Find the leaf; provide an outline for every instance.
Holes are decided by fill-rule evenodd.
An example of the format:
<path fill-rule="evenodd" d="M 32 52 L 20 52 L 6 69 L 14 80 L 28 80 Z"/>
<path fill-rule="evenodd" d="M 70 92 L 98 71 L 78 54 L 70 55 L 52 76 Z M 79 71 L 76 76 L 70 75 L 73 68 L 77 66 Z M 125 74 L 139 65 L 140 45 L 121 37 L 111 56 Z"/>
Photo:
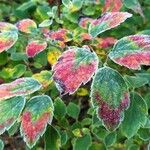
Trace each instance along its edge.
<path fill-rule="evenodd" d="M 79 106 L 71 102 L 70 102 L 68 106 L 67 107 L 67 114 L 71 117 L 75 119 L 77 119 L 80 112 L 80 110 Z"/>
<path fill-rule="evenodd" d="M 107 48 L 108 48 L 115 44 L 117 40 L 118 39 L 116 39 L 113 37 L 107 37 L 105 38 L 96 38 L 96 44 L 92 44 L 96 47 L 101 49 L 104 48 L 102 49 Z"/>
<path fill-rule="evenodd" d="M 143 13 L 143 11 L 140 4 L 138 0 L 123 0 L 123 4 L 128 8 L 133 10 L 135 13 L 139 13 L 144 19 L 145 17 Z"/>
<path fill-rule="evenodd" d="M 142 86 L 143 86 L 149 82 L 147 78 L 145 78 L 138 76 L 130 76 L 126 75 L 124 78 L 127 83 L 128 83 L 128 87 L 134 88 L 138 88 Z"/>
<path fill-rule="evenodd" d="M 104 142 L 107 148 L 108 147 L 109 147 L 115 143 L 117 139 L 117 135 L 116 132 L 112 132 L 106 136 Z"/>
<path fill-rule="evenodd" d="M 32 77 L 39 81 L 39 83 L 43 84 L 42 85 L 42 88 L 45 89 L 47 89 L 52 82 L 52 72 L 50 71 L 44 70 L 39 73 L 33 74 L 33 76 Z"/>
<path fill-rule="evenodd" d="M 49 126 L 45 134 L 45 148 L 43 149 L 48 150 L 59 150 L 60 148 L 61 141 L 59 131 L 58 133 L 57 129 L 51 126 Z"/>
<path fill-rule="evenodd" d="M 16 31 L 17 33 L 17 29 L 15 25 L 5 22 L 0 22 L 0 32 L 7 32 Z"/>
<path fill-rule="evenodd" d="M 37 29 L 37 25 L 36 24 L 33 20 L 29 19 L 22 19 L 24 20 L 20 20 L 16 25 L 16 26 L 21 32 L 28 33 L 33 33 L 31 32 Z"/>
<path fill-rule="evenodd" d="M 66 113 L 67 112 L 65 103 L 59 98 L 56 98 L 54 104 L 55 111 L 54 112 L 54 117 L 56 117 L 59 121 L 60 119 L 65 117 Z"/>
<path fill-rule="evenodd" d="M 65 29 L 60 29 L 57 31 L 50 31 L 45 34 L 46 37 L 51 39 L 52 40 L 60 41 L 64 42 L 68 42 L 68 41 L 72 40 L 72 33 L 68 31 L 70 30 Z"/>
<path fill-rule="evenodd" d="M 100 18 L 96 19 L 93 21 L 91 23 L 89 27 L 89 34 L 90 34 L 94 37 L 98 36 L 99 34 L 104 32 L 112 28 L 116 27 L 122 23 L 128 18 L 132 17 L 132 14 L 131 14 L 127 12 L 107 12 L 103 14 Z"/>
<path fill-rule="evenodd" d="M 149 137 L 150 133 L 150 129 L 142 128 L 139 129 L 137 135 L 138 133 L 139 138 L 145 141 L 149 141 L 150 139 L 150 135 Z"/>
<path fill-rule="evenodd" d="M 139 70 L 141 69 L 140 65 L 150 65 L 150 49 L 149 51 L 150 45 L 150 36 L 148 35 L 130 35 L 132 36 L 123 37 L 122 39 L 118 40 L 114 46 L 112 51 L 109 53 L 109 57 L 116 63 L 120 65 L 124 66 L 130 69 Z"/>
<path fill-rule="evenodd" d="M 45 27 L 49 27 L 53 22 L 53 20 L 45 19 L 47 20 L 44 20 L 41 24 L 40 22 L 39 27 L 43 27 L 41 28 Z"/>
<path fill-rule="evenodd" d="M 13 46 L 16 42 L 18 38 L 18 36 L 17 32 L 3 32 L 1 33 L 0 31 L 0 53 L 6 50 L 7 50 Z"/>
<path fill-rule="evenodd" d="M 26 53 L 28 57 L 33 57 L 39 53 L 46 49 L 47 45 L 47 42 L 43 41 L 39 40 L 41 41 L 38 40 L 33 41 L 29 42 L 26 48 Z"/>
<path fill-rule="evenodd" d="M 6 130 L 8 131 L 15 123 L 19 117 L 24 107 L 25 103 L 25 98 L 20 96 L 16 97 L 14 97 L 6 100 L 4 101 L 0 101 L 0 119 L 1 117 L 0 122 L 0 134 L 3 134 Z"/>
<path fill-rule="evenodd" d="M 87 135 L 89 134 L 85 135 L 82 137 L 76 139 L 74 145 L 73 146 L 73 150 L 88 150 L 92 143 L 91 135 Z"/>
<path fill-rule="evenodd" d="M 104 126 L 109 130 L 114 130 L 118 127 L 120 123 L 123 119 L 123 111 L 128 108 L 129 102 L 129 94 L 125 82 L 120 74 L 116 71 L 108 67 L 105 67 L 98 69 L 92 83 L 91 90 L 91 97 L 93 106 L 97 109 L 97 114 L 100 119 L 102 119 Z"/>
<path fill-rule="evenodd" d="M 129 109 L 125 112 L 125 116 L 123 121 L 121 125 L 121 129 L 124 135 L 128 138 L 130 138 L 134 136 L 137 132 L 140 127 L 145 125 L 145 124 L 147 120 L 147 115 L 148 113 L 147 106 L 144 100 L 141 96 L 136 93 L 131 93 L 131 103 Z"/>
<path fill-rule="evenodd" d="M 21 134 L 24 138 L 24 140 L 28 146 L 30 148 L 31 148 L 35 145 L 37 141 L 44 133 L 46 129 L 47 123 L 51 123 L 53 116 L 53 112 L 54 108 L 53 107 L 53 103 L 50 97 L 45 95 L 39 95 L 41 96 L 36 96 L 31 98 L 27 103 L 24 111 L 21 118 L 21 126 L 20 131 L 21 129 Z"/>
<path fill-rule="evenodd" d="M 53 48 L 48 52 L 47 57 L 49 64 L 54 65 L 57 61 L 61 54 L 61 51 L 55 48 L 50 47 Z"/>
<path fill-rule="evenodd" d="M 41 84 L 36 80 L 32 78 L 27 77 L 25 78 L 21 78 L 14 81 L 13 82 L 0 85 L 0 100 L 4 100 L 12 97 L 17 96 L 32 94 L 33 93 L 41 88 Z"/>
<path fill-rule="evenodd" d="M 105 0 L 105 5 L 103 9 L 103 12 L 109 12 L 107 11 L 115 12 L 119 12 L 123 4 L 122 5 L 122 0 Z"/>
<path fill-rule="evenodd" d="M 2 140 L 0 138 L 0 150 L 3 150 L 4 148 L 4 144 Z"/>
<path fill-rule="evenodd" d="M 57 63 L 52 68 L 54 72 L 53 78 L 57 87 L 61 94 L 65 95 L 66 93 L 72 94 L 77 90 L 82 83 L 86 84 L 91 78 L 94 74 L 98 66 L 98 59 L 97 55 L 93 52 L 90 52 L 90 49 L 86 48 L 82 48 L 74 47 L 75 48 L 70 48 L 62 54 Z"/>
<path fill-rule="evenodd" d="M 89 25 L 94 19 L 93 19 L 89 17 L 80 17 L 79 20 L 79 26 L 85 29 L 87 29 Z"/>

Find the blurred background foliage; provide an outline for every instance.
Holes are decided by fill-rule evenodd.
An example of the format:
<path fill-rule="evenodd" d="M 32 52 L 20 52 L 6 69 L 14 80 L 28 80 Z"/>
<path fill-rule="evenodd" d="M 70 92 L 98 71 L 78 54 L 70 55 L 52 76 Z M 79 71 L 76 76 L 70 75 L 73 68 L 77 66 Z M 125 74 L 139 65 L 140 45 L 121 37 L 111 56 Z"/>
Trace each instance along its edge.
<path fill-rule="evenodd" d="M 27 38 L 20 35 L 19 39 L 15 45 L 9 50 L 0 54 L 0 83 L 9 82 L 23 76 L 32 76 L 39 80 L 44 85 L 41 93 L 45 93 L 51 96 L 54 101 L 55 110 L 54 115 L 53 124 L 52 122 L 53 127 L 48 127 L 45 134 L 33 149 L 34 150 L 42 150 L 45 146 L 45 150 L 56 150 L 60 149 L 65 150 L 103 150 L 107 149 L 112 150 L 146 150 L 150 146 L 148 146 L 150 138 L 150 121 L 148 117 L 146 126 L 139 129 L 137 134 L 135 134 L 133 138 L 127 139 L 122 133 L 120 129 L 110 133 L 102 126 L 102 122 L 97 117 L 94 110 L 89 106 L 91 106 L 89 94 L 90 88 L 90 83 L 83 86 L 74 94 L 70 96 L 64 96 L 59 99 L 59 94 L 51 78 L 52 74 L 51 69 L 52 65 L 56 62 L 58 58 L 64 50 L 60 47 L 50 46 L 45 50 L 32 59 L 28 59 L 24 52 L 27 42 Z M 67 43 L 68 46 L 71 45 L 81 46 L 88 43 L 88 41 L 81 42 L 79 37 L 80 33 L 84 31 L 79 25 L 78 22 L 81 16 L 89 16 L 93 18 L 97 18 L 101 15 L 104 4 L 104 0 L 98 0 L 101 2 L 95 5 L 92 0 L 86 0 L 82 8 L 76 11 L 68 10 L 62 5 L 60 0 L 0 0 L 0 21 L 15 23 L 20 20 L 26 18 L 33 19 L 38 25 L 45 20 L 51 18 L 47 12 L 53 13 L 53 24 L 48 28 L 51 30 L 57 30 L 60 28 L 65 28 L 73 32 L 73 40 Z M 150 34 L 150 0 L 139 0 L 145 17 L 143 17 L 134 11 L 123 6 L 121 11 L 127 11 L 133 14 L 133 17 L 129 19 L 117 28 L 109 30 L 99 37 L 109 37 L 111 36 L 118 39 L 128 35 L 136 34 L 140 32 L 147 34 Z M 125 78 L 129 84 L 131 90 L 135 89 L 137 91 L 144 97 L 149 109 L 150 107 L 150 69 L 147 67 L 142 67 L 141 71 L 133 71 L 117 65 L 109 60 L 108 64 L 119 71 Z M 6 150 L 21 150 L 28 149 L 19 134 L 18 128 L 19 124 L 15 124 L 8 132 L 0 137 L 4 141 Z M 96 52 L 103 62 L 106 60 L 107 54 L 111 48 L 102 48 L 92 47 Z M 139 78 L 130 78 L 137 74 Z M 0 141 L 0 147 L 2 147 Z"/>

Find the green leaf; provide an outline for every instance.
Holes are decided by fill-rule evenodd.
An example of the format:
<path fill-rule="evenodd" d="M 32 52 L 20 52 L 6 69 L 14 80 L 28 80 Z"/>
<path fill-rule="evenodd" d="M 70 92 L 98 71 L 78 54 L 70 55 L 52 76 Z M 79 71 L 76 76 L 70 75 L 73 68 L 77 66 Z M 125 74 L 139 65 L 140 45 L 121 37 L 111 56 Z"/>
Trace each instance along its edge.
<path fill-rule="evenodd" d="M 4 148 L 4 144 L 2 140 L 0 138 L 0 150 L 3 150 Z"/>
<path fill-rule="evenodd" d="M 2 101 L 0 101 L 0 119 L 1 117 L 0 122 L 0 134 L 4 133 L 7 129 L 7 132 L 15 123 L 19 117 L 24 107 L 25 103 L 25 98 L 20 96 L 16 97 L 15 97 Z"/>
<path fill-rule="evenodd" d="M 147 120 L 147 115 L 148 113 L 147 106 L 144 100 L 141 96 L 136 93 L 131 93 L 131 103 L 129 109 L 125 112 L 125 116 L 121 126 L 121 129 L 124 135 L 128 138 L 130 138 L 134 136 L 137 132 L 140 127 L 145 125 L 145 124 Z"/>
<path fill-rule="evenodd" d="M 70 102 L 68 106 L 67 107 L 67 114 L 71 117 L 75 119 L 77 119 L 80 112 L 80 110 L 79 106 L 71 102 Z"/>
<path fill-rule="evenodd" d="M 97 114 L 99 118 L 103 121 L 103 123 L 108 130 L 115 130 L 119 125 L 122 120 L 124 110 L 128 108 L 129 102 L 129 95 L 127 87 L 125 82 L 121 75 L 115 70 L 112 69 L 108 67 L 104 67 L 99 69 L 98 69 L 92 83 L 91 90 L 91 97 L 93 106 L 97 109 Z"/>
<path fill-rule="evenodd" d="M 137 133 L 140 138 L 141 139 L 145 141 L 149 141 L 150 139 L 150 129 L 145 128 L 141 128 L 137 131 L 139 132 Z"/>
<path fill-rule="evenodd" d="M 36 80 L 35 79 L 26 77 L 27 78 L 20 78 L 10 83 L 8 83 L 0 85 L 0 96 L 1 94 L 0 100 L 4 100 L 15 96 L 28 95 L 33 93 L 41 88 L 41 84 Z"/>
<path fill-rule="evenodd" d="M 128 83 L 128 87 L 133 88 L 138 88 L 142 86 L 143 86 L 149 82 L 150 81 L 146 78 L 141 77 L 137 76 L 131 76 L 125 75 L 124 78 L 127 83 Z"/>
<path fill-rule="evenodd" d="M 60 148 L 61 141 L 59 131 L 58 133 L 57 129 L 51 126 L 49 126 L 45 134 L 45 150 L 59 150 Z"/>
<path fill-rule="evenodd" d="M 96 127 L 92 129 L 92 133 L 96 136 L 96 138 L 103 141 L 108 134 L 108 131 L 105 129 L 101 127 Z"/>
<path fill-rule="evenodd" d="M 105 137 L 104 144 L 105 142 L 106 147 L 108 147 L 112 145 L 116 142 L 116 136 L 117 136 L 116 132 L 113 132 L 109 134 Z"/>
<path fill-rule="evenodd" d="M 13 79 L 21 77 L 25 72 L 26 70 L 26 66 L 22 64 L 20 64 L 16 65 L 13 69 L 13 76 L 12 74 L 13 78 Z"/>
<path fill-rule="evenodd" d="M 21 127 L 20 129 L 22 137 L 23 135 L 24 140 L 28 146 L 30 148 L 31 148 L 35 145 L 38 140 L 44 133 L 46 129 L 46 127 L 49 122 L 50 125 L 53 117 L 53 109 L 54 111 L 53 103 L 50 97 L 46 95 L 40 95 L 38 96 L 32 97 L 27 103 L 24 111 L 21 118 Z"/>
<path fill-rule="evenodd" d="M 17 132 L 20 125 L 20 123 L 16 122 L 14 124 L 8 131 L 9 136 L 12 136 Z"/>
<path fill-rule="evenodd" d="M 65 117 L 66 113 L 67 112 L 65 103 L 61 100 L 63 99 L 58 98 L 56 100 L 55 98 L 54 106 L 55 110 L 54 111 L 54 118 L 55 116 L 58 120 Z"/>
<path fill-rule="evenodd" d="M 65 145 L 66 144 L 69 137 L 68 136 L 67 132 L 65 131 L 63 131 L 60 133 L 61 137 L 61 145 Z"/>
<path fill-rule="evenodd" d="M 88 150 L 92 143 L 91 135 L 90 134 L 86 134 L 88 135 L 85 135 L 82 137 L 76 139 L 74 144 L 73 145 L 73 150 Z"/>

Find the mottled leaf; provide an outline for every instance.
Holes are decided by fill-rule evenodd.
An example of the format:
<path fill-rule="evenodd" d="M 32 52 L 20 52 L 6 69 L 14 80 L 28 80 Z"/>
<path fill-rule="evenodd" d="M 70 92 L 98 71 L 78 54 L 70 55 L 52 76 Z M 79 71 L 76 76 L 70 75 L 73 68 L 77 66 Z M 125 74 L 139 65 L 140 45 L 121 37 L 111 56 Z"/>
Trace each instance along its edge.
<path fill-rule="evenodd" d="M 115 12 L 119 12 L 123 4 L 122 5 L 122 0 L 105 0 L 105 5 L 103 9 L 103 12 L 109 12 L 107 11 Z"/>
<path fill-rule="evenodd" d="M 0 53 L 6 50 L 7 50 L 13 46 L 16 42 L 18 38 L 18 36 L 17 32 L 4 32 L 0 33 Z"/>
<path fill-rule="evenodd" d="M 47 42 L 43 41 L 36 40 L 34 41 L 29 42 L 26 48 L 26 53 L 28 57 L 33 57 L 39 53 L 46 49 L 47 45 Z"/>
<path fill-rule="evenodd" d="M 93 82 L 91 88 L 91 96 L 93 105 L 97 110 L 98 117 L 102 120 L 104 125 L 105 125 L 108 130 L 114 130 L 118 127 L 120 123 L 123 119 L 123 111 L 128 108 L 129 102 L 129 96 L 126 84 L 121 75 L 116 71 L 108 67 L 104 67 L 99 69 L 98 70 L 93 80 Z"/>
<path fill-rule="evenodd" d="M 128 18 L 132 17 L 132 14 L 131 14 L 127 12 L 107 12 L 103 14 L 100 18 L 93 20 L 89 27 L 89 34 L 90 34 L 94 37 L 95 37 L 101 33 L 103 33 L 103 32 L 112 28 L 116 27 L 122 23 Z"/>
<path fill-rule="evenodd" d="M 141 66 L 139 65 L 150 65 L 150 36 L 148 35 L 130 35 L 132 36 L 123 37 L 122 39 L 118 40 L 116 44 L 114 45 L 113 50 L 109 53 L 109 57 L 115 62 L 120 65 L 124 66 L 130 69 L 139 70 L 141 69 Z"/>
<path fill-rule="evenodd" d="M 60 29 L 57 31 L 51 31 L 47 32 L 49 31 L 45 32 L 44 36 L 45 35 L 47 38 L 51 38 L 49 39 L 59 41 L 66 42 L 67 42 L 71 40 L 72 38 L 72 33 L 71 33 L 66 29 Z"/>
<path fill-rule="evenodd" d="M 27 95 L 32 93 L 40 89 L 41 88 L 41 84 L 36 80 L 35 79 L 26 77 L 27 78 L 21 78 L 14 81 L 13 82 L 0 85 L 0 100 L 4 100 L 15 96 Z"/>
<path fill-rule="evenodd" d="M 0 119 L 1 117 L 0 122 L 0 134 L 4 133 L 5 131 L 10 129 L 14 124 L 17 120 L 23 109 L 25 104 L 25 98 L 20 96 L 16 97 L 14 97 L 6 100 L 4 101 L 0 101 Z"/>
<path fill-rule="evenodd" d="M 33 20 L 29 19 L 22 19 L 24 20 L 20 20 L 16 25 L 18 29 L 22 32 L 28 33 L 32 33 L 33 30 L 37 29 L 37 25 L 36 24 Z"/>
<path fill-rule="evenodd" d="M 0 32 L 6 32 L 17 31 L 17 29 L 15 25 L 5 22 L 0 22 Z"/>
<path fill-rule="evenodd" d="M 88 48 L 84 48 L 72 47 L 74 48 L 69 48 L 69 50 L 65 51 L 58 60 L 58 61 L 53 67 L 54 74 L 53 77 L 54 80 L 58 89 L 61 93 L 62 94 L 68 94 L 66 93 L 72 94 L 77 90 L 82 83 L 86 84 L 91 78 L 95 72 L 98 66 L 98 59 L 95 53 L 94 52 L 90 52 L 90 49 Z"/>
<path fill-rule="evenodd" d="M 24 140 L 29 147 L 30 148 L 31 148 L 35 145 L 37 141 L 44 133 L 46 129 L 47 124 L 50 123 L 51 123 L 53 116 L 53 105 L 52 101 L 50 97 L 45 95 L 39 95 L 41 96 L 36 96 L 31 98 L 27 103 L 24 111 L 21 118 L 21 134 L 24 138 Z"/>
<path fill-rule="evenodd" d="M 141 96 L 136 93 L 131 93 L 131 103 L 129 108 L 125 113 L 124 121 L 122 123 L 121 128 L 124 135 L 129 138 L 133 137 L 137 132 L 140 127 L 145 125 L 145 124 L 147 120 L 147 115 L 148 113 L 147 106 L 144 100 Z"/>

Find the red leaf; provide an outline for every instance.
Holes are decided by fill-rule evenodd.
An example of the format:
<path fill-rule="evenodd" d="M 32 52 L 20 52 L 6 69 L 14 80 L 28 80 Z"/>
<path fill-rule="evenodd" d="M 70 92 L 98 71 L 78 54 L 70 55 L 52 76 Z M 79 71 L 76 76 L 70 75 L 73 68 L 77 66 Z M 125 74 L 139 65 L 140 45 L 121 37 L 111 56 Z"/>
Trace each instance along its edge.
<path fill-rule="evenodd" d="M 37 41 L 32 41 L 27 45 L 26 49 L 26 53 L 28 56 L 29 57 L 33 57 L 39 53 L 46 49 L 47 45 L 47 43 L 42 41 L 36 40 Z"/>
<path fill-rule="evenodd" d="M 27 145 L 31 148 L 35 145 L 38 140 L 44 133 L 46 129 L 46 127 L 49 122 L 50 125 L 53 117 L 53 112 L 54 106 L 53 108 L 53 103 L 50 97 L 46 95 L 39 95 L 41 96 L 36 96 L 31 98 L 27 103 L 24 111 L 21 118 L 21 134 L 24 138 L 25 141 Z"/>
<path fill-rule="evenodd" d="M 90 50 L 86 48 L 80 48 L 74 47 L 76 48 L 71 48 L 63 53 L 61 57 L 59 58 L 57 63 L 53 66 L 53 69 L 54 73 L 53 78 L 59 91 L 62 93 L 60 94 L 65 94 L 69 93 L 71 94 L 75 92 L 83 82 L 85 85 L 91 78 L 95 72 L 98 66 L 98 59 L 95 53 L 94 52 L 90 52 Z"/>

